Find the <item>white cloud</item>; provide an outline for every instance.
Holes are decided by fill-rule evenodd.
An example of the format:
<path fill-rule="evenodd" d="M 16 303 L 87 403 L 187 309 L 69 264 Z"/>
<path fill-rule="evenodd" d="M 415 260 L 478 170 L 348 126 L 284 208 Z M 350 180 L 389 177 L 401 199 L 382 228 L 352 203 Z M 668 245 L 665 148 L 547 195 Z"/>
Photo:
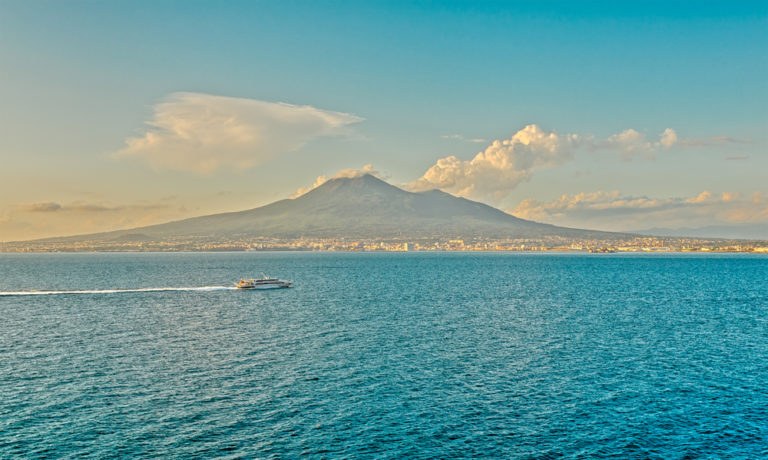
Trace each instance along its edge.
<path fill-rule="evenodd" d="M 572 194 L 564 194 L 557 199 L 545 202 L 529 199 L 522 201 L 511 213 L 522 218 L 561 225 L 586 228 L 596 228 L 621 231 L 660 227 L 676 228 L 702 226 L 717 224 L 768 222 L 768 205 L 764 203 L 760 194 L 755 194 L 748 200 L 741 199 L 739 194 L 732 192 L 725 192 L 719 195 L 706 191 L 690 197 L 653 198 L 644 196 L 632 196 L 622 194 L 618 191 L 597 191 Z"/>
<path fill-rule="evenodd" d="M 647 150 L 651 149 L 651 143 L 647 141 L 646 136 L 633 129 L 627 129 L 617 134 L 615 134 L 609 137 L 606 142 L 608 146 L 619 147 L 625 151 L 630 152 L 638 150 Z"/>
<path fill-rule="evenodd" d="M 657 141 L 649 140 L 645 134 L 631 128 L 613 135 L 602 141 L 591 141 L 591 149 L 605 149 L 614 150 L 620 152 L 625 159 L 631 159 L 637 156 L 652 158 L 657 151 L 664 149 L 669 149 L 678 143 L 678 136 L 675 130 L 667 128 L 661 133 Z"/>
<path fill-rule="evenodd" d="M 561 134 L 545 131 L 536 124 L 531 124 L 518 131 L 508 139 L 494 140 L 482 151 L 467 161 L 453 155 L 440 158 L 417 179 L 405 185 L 407 189 L 418 191 L 437 188 L 459 195 L 498 203 L 503 200 L 518 186 L 531 178 L 536 171 L 558 166 L 571 160 L 578 151 L 608 151 L 626 160 L 637 158 L 653 159 L 657 153 L 676 148 L 698 147 L 706 145 L 694 139 L 681 139 L 673 128 L 666 128 L 654 140 L 638 130 L 630 128 L 604 138 L 598 138 L 589 134 Z M 734 142 L 730 137 L 713 137 L 712 142 Z M 444 139 L 467 140 L 458 134 L 443 135 Z"/>
<path fill-rule="evenodd" d="M 703 191 L 697 195 L 697 196 L 685 199 L 685 203 L 695 204 L 702 203 L 710 202 L 713 198 L 713 194 L 708 191 Z"/>
<path fill-rule="evenodd" d="M 668 148 L 672 147 L 673 145 L 677 143 L 678 139 L 677 133 L 671 128 L 666 128 L 660 137 L 660 141 L 659 142 L 661 146 Z"/>
<path fill-rule="evenodd" d="M 349 114 L 324 110 L 309 106 L 301 106 L 242 98 L 228 97 L 197 93 L 180 92 L 172 94 L 164 101 L 154 106 L 154 117 L 147 122 L 148 128 L 142 136 L 127 139 L 125 148 L 116 154 L 120 158 L 141 158 L 157 169 L 189 171 L 199 173 L 210 173 L 220 168 L 240 169 L 253 167 L 276 155 L 296 150 L 314 137 L 344 134 L 346 126 L 363 121 L 358 117 Z"/>
<path fill-rule="evenodd" d="M 462 160 L 455 156 L 449 156 L 439 159 L 420 178 L 405 186 L 411 190 L 417 191 L 437 188 L 460 195 L 481 198 L 486 197 L 503 198 L 520 183 L 529 179 L 535 170 L 561 164 L 571 158 L 571 147 L 578 141 L 578 137 L 570 135 L 561 136 L 554 132 L 546 132 L 536 125 L 528 125 L 508 139 L 492 141 L 484 150 L 478 153 L 470 160 Z"/>
<path fill-rule="evenodd" d="M 468 138 L 461 134 L 448 134 L 440 136 L 442 139 L 462 141 L 472 143 L 484 143 L 488 140 L 481 138 Z"/>
<path fill-rule="evenodd" d="M 340 178 L 356 178 L 368 174 L 379 178 L 385 181 L 386 177 L 382 173 L 374 168 L 372 164 L 367 164 L 360 168 L 349 168 L 343 169 L 330 176 L 322 175 L 318 176 L 313 183 L 313 184 L 308 187 L 303 187 L 296 190 L 289 198 L 295 198 L 304 194 L 316 188 L 330 180 Z"/>
<path fill-rule="evenodd" d="M 674 148 L 697 148 L 720 147 L 727 145 L 739 145 L 747 144 L 751 142 L 727 136 L 714 136 L 707 138 L 681 138 L 673 128 L 667 128 L 659 135 L 658 140 L 649 139 L 647 135 L 631 128 L 608 137 L 604 140 L 595 140 L 587 137 L 589 146 L 593 150 L 605 149 L 618 151 L 626 160 L 641 156 L 652 159 L 657 152 Z M 738 157 L 737 159 L 744 159 L 744 157 Z"/>

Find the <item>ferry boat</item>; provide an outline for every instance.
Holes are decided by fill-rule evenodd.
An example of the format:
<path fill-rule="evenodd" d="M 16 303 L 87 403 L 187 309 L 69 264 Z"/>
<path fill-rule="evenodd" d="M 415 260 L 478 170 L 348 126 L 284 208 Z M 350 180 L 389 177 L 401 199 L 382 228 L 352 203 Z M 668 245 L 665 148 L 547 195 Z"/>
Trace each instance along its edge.
<path fill-rule="evenodd" d="M 267 289 L 288 288 L 292 286 L 292 282 L 290 281 L 267 277 L 265 274 L 260 278 L 244 278 L 239 280 L 235 285 L 238 289 Z"/>

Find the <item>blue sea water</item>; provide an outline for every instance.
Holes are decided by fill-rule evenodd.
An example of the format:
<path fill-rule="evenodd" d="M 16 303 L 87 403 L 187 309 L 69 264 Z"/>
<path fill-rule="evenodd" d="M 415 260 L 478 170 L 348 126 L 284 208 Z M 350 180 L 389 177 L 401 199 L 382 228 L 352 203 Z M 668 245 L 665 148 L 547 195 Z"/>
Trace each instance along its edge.
<path fill-rule="evenodd" d="M 768 257 L 741 255 L 592 255 L 435 253 L 378 254 L 254 253 L 185 253 L 179 254 L 0 254 L 0 458 L 296 458 L 468 458 L 755 458 L 768 456 Z M 295 289 L 253 292 L 228 289 L 238 277 L 263 273 L 295 280 Z M 30 290 L 59 291 L 44 295 L 27 295 Z"/>

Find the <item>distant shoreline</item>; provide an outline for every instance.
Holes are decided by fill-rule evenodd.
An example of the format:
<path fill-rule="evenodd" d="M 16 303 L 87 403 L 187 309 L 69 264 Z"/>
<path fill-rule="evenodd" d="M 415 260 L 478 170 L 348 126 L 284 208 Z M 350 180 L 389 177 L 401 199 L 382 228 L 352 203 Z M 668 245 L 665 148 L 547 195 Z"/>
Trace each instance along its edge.
<path fill-rule="evenodd" d="M 605 257 L 615 255 L 661 255 L 665 254 L 680 255 L 699 255 L 703 256 L 729 254 L 749 254 L 763 256 L 768 256 L 768 250 L 711 250 L 703 251 L 681 250 L 673 250 L 592 252 L 584 250 L 565 250 L 561 249 L 543 250 L 448 250 L 444 249 L 400 251 L 394 250 L 321 250 L 299 249 L 217 250 L 168 250 L 164 251 L 150 250 L 87 250 L 30 250 L 0 251 L 0 255 L 6 255 L 29 254 L 33 255 L 50 254 L 207 254 L 281 253 L 313 254 L 450 254 L 498 254 L 521 255 L 578 255 L 601 256 Z"/>

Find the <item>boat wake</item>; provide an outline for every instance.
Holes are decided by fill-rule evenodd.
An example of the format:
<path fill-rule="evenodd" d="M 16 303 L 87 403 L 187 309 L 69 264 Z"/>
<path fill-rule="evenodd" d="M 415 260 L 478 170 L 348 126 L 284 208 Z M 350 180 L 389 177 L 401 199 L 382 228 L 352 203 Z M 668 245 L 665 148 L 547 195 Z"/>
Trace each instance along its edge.
<path fill-rule="evenodd" d="M 205 292 L 229 290 L 236 290 L 237 288 L 233 286 L 203 286 L 201 287 L 169 287 L 147 288 L 123 289 L 78 290 L 42 290 L 20 291 L 0 291 L 0 296 L 29 296 L 52 295 L 85 295 L 130 293 L 153 292 Z"/>

